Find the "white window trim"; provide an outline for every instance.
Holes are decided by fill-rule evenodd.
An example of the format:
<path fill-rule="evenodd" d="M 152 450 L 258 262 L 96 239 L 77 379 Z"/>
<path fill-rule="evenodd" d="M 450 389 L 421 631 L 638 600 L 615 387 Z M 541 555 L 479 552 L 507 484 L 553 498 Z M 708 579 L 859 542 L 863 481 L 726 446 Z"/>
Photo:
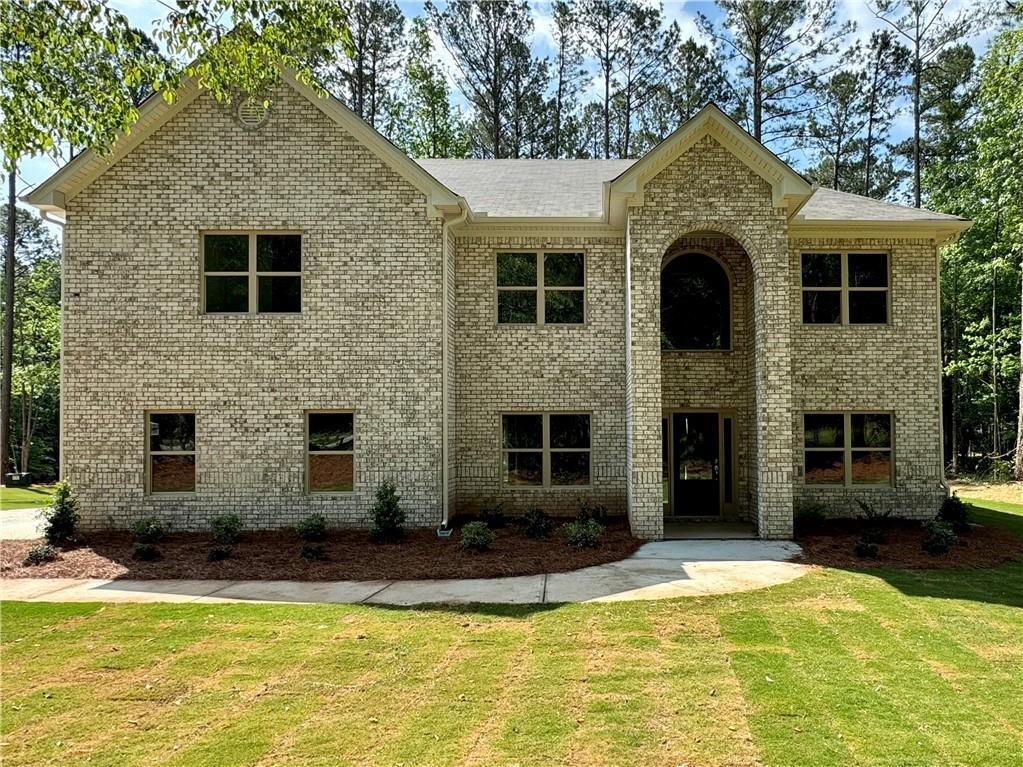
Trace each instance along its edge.
<path fill-rule="evenodd" d="M 588 302 L 587 298 L 589 273 L 588 264 L 589 255 L 585 250 L 573 248 L 524 249 L 507 248 L 494 251 L 493 263 L 494 307 L 494 323 L 502 327 L 526 326 L 581 327 L 588 324 Z M 547 286 L 545 282 L 544 269 L 545 256 L 551 253 L 577 253 L 583 256 L 583 286 Z M 533 254 L 536 259 L 536 267 L 537 281 L 535 286 L 500 286 L 497 279 L 499 255 L 504 253 L 523 254 Z M 583 321 L 578 323 L 547 322 L 545 317 L 546 295 L 547 291 L 581 292 L 583 296 Z M 533 292 L 536 296 L 536 316 L 533 322 L 500 322 L 499 297 L 501 292 Z"/>
<path fill-rule="evenodd" d="M 845 250 L 809 249 L 800 251 L 799 260 L 800 302 L 798 308 L 801 324 L 806 327 L 833 327 L 837 326 L 868 327 L 886 327 L 892 324 L 892 253 L 884 249 L 864 250 Z M 886 257 L 886 287 L 850 287 L 849 282 L 848 256 L 853 255 L 882 255 Z M 839 255 L 841 267 L 841 285 L 820 287 L 803 285 L 803 269 L 802 264 L 804 255 Z M 849 294 L 864 292 L 886 292 L 886 323 L 854 323 L 849 321 Z M 808 292 L 840 292 L 840 319 L 839 323 L 807 322 L 803 319 L 803 295 Z"/>
<path fill-rule="evenodd" d="M 592 412 L 583 410 L 560 410 L 556 411 L 502 411 L 498 417 L 498 441 L 500 460 L 499 472 L 501 488 L 508 490 L 554 490 L 559 491 L 593 487 L 593 426 L 594 420 Z M 550 419 L 551 415 L 585 415 L 589 420 L 589 448 L 550 448 Z M 542 448 L 505 448 L 503 436 L 503 416 L 542 416 Z M 588 478 L 586 484 L 553 484 L 551 480 L 551 453 L 586 453 L 590 456 Z M 533 485 L 508 483 L 505 479 L 507 464 L 506 453 L 541 453 L 542 483 Z"/>
<path fill-rule="evenodd" d="M 802 476 L 804 485 L 808 487 L 845 489 L 850 488 L 895 488 L 895 416 L 893 412 L 881 410 L 861 410 L 849 411 L 827 410 L 817 410 L 802 412 Z M 886 448 L 865 448 L 852 446 L 852 435 L 851 420 L 854 415 L 884 415 L 890 417 L 890 445 Z M 806 415 L 827 415 L 843 417 L 843 448 L 831 447 L 807 447 L 805 420 Z M 843 463 L 844 475 L 842 483 L 815 483 L 806 481 L 806 452 L 836 452 L 840 450 L 843 454 Z M 887 482 L 872 483 L 868 482 L 854 482 L 852 478 L 852 455 L 863 452 L 888 452 L 889 456 L 890 474 Z"/>
<path fill-rule="evenodd" d="M 159 498 L 190 497 L 196 495 L 198 484 L 198 420 L 196 411 L 191 409 L 177 408 L 158 408 L 144 410 L 145 454 L 145 460 L 144 483 L 146 495 Z M 193 447 L 192 451 L 168 450 L 152 451 L 151 444 L 150 418 L 155 415 L 166 415 L 164 414 L 178 415 L 185 414 L 193 416 Z M 189 491 L 171 491 L 167 492 L 153 491 L 152 486 L 152 459 L 153 455 L 172 455 L 193 456 L 193 466 L 194 476 L 193 489 Z"/>
<path fill-rule="evenodd" d="M 202 314 L 213 316 L 241 316 L 246 315 L 293 316 L 302 314 L 304 310 L 305 288 L 304 272 L 305 260 L 305 240 L 303 232 L 292 230 L 203 230 L 200 234 L 199 263 L 200 269 L 200 308 Z M 300 237 L 300 257 L 301 271 L 279 271 L 267 272 L 257 270 L 257 248 L 256 241 L 258 235 L 294 235 Z M 248 235 L 248 269 L 244 271 L 205 271 L 205 239 L 207 235 Z M 277 277 L 300 277 L 300 297 L 299 312 L 260 312 L 258 308 L 258 282 L 260 276 Z M 206 280 L 208 276 L 219 277 L 248 277 L 248 309 L 244 312 L 209 312 L 206 307 Z"/>
<path fill-rule="evenodd" d="M 356 492 L 358 486 L 356 460 L 355 453 L 357 416 L 354 410 L 343 408 L 318 408 L 306 410 L 304 416 L 304 486 L 306 494 L 316 496 L 349 496 Z M 352 414 L 352 450 L 332 450 L 310 451 L 309 446 L 309 440 L 310 432 L 309 428 L 310 416 L 319 414 Z M 322 491 L 310 489 L 310 458 L 312 454 L 321 455 L 352 455 L 352 489 L 343 491 Z"/>

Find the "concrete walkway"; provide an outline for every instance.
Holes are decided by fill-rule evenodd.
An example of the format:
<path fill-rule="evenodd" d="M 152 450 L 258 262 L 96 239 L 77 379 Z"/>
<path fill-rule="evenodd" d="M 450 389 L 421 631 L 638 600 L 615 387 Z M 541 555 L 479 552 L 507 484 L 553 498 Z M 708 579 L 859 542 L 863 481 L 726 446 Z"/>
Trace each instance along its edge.
<path fill-rule="evenodd" d="M 22 540 L 40 538 L 42 534 L 42 525 L 44 520 L 41 507 L 0 511 L 0 539 L 9 540 Z"/>
<path fill-rule="evenodd" d="M 795 543 L 753 540 L 678 540 L 647 543 L 626 560 L 565 573 L 486 579 L 410 581 L 364 581 L 303 582 L 293 581 L 154 580 L 0 579 L 0 599 L 57 602 L 103 601 L 110 602 L 172 602 L 363 603 L 407 606 L 428 603 L 494 603 L 517 604 L 644 600 L 729 593 L 760 589 L 794 580 L 806 572 L 808 566 L 788 561 L 801 551 Z"/>

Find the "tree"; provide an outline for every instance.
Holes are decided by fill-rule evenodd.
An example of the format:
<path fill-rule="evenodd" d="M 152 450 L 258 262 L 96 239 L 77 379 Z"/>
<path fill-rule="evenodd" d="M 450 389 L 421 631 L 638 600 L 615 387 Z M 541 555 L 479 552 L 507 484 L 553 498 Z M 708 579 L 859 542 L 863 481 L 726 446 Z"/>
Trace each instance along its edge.
<path fill-rule="evenodd" d="M 621 56 L 628 43 L 630 0 L 582 0 L 578 7 L 578 24 L 582 41 L 588 54 L 595 59 L 602 78 L 603 95 L 601 105 L 602 144 L 599 157 L 610 158 L 612 154 L 612 103 L 615 79 L 621 66 Z"/>
<path fill-rule="evenodd" d="M 862 146 L 862 178 L 859 194 L 883 199 L 888 197 L 898 180 L 888 152 L 882 157 L 877 156 L 879 147 L 889 149 L 887 142 L 890 127 L 898 111 L 898 97 L 903 92 L 902 79 L 908 67 L 909 51 L 896 40 L 892 32 L 887 30 L 872 33 L 867 49 L 865 65 L 865 109 L 867 121 L 864 140 Z"/>
<path fill-rule="evenodd" d="M 727 55 L 734 56 L 738 65 L 733 73 L 737 99 L 744 105 L 748 127 L 754 138 L 767 144 L 798 138 L 804 117 L 815 108 L 815 83 L 839 68 L 840 62 L 835 59 L 842 41 L 855 28 L 852 22 L 836 25 L 834 0 L 717 0 L 725 18 L 720 23 L 699 12 L 697 19 L 700 29 L 722 46 Z"/>
<path fill-rule="evenodd" d="M 505 120 L 507 127 L 502 155 L 513 159 L 542 157 L 548 154 L 550 143 L 550 128 L 548 117 L 553 105 L 545 100 L 544 95 L 550 81 L 547 61 L 533 58 L 526 43 L 522 41 L 517 41 L 512 44 L 513 55 L 509 58 L 513 65 L 509 74 L 509 85 Z"/>
<path fill-rule="evenodd" d="M 867 124 L 866 105 L 864 94 L 866 79 L 862 70 L 849 69 L 837 72 L 817 85 L 820 106 L 810 115 L 807 125 L 808 142 L 817 148 L 822 157 L 822 168 L 826 173 L 818 176 L 818 182 L 837 190 L 849 189 L 853 182 L 853 159 L 857 138 Z"/>
<path fill-rule="evenodd" d="M 577 20 L 573 6 L 561 0 L 556 0 L 552 6 L 553 27 L 552 32 L 555 48 L 553 69 L 554 93 L 552 108 L 552 116 L 550 156 L 556 158 L 574 154 L 577 128 L 571 116 L 575 109 L 580 83 L 585 74 L 582 43 L 576 30 Z"/>

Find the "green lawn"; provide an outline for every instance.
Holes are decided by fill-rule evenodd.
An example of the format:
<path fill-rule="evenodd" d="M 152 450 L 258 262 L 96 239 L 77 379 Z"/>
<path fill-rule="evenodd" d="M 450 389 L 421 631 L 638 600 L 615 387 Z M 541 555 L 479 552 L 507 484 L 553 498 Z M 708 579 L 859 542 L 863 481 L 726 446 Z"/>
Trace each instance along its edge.
<path fill-rule="evenodd" d="M 358 606 L 11 604 L 3 605 L 3 763 L 13 765 L 383 765 L 765 765 L 1020 766 L 1023 757 L 1023 562 L 988 570 L 907 572 L 819 570 L 781 587 L 738 595 L 659 602 L 532 607 L 477 607 L 415 610 Z M 1023 506 L 979 511 L 988 519 L 1023 529 Z"/>
<path fill-rule="evenodd" d="M 48 485 L 33 485 L 29 487 L 6 487 L 0 488 L 0 510 L 28 508 L 35 508 L 49 505 L 52 499 L 53 487 Z"/>

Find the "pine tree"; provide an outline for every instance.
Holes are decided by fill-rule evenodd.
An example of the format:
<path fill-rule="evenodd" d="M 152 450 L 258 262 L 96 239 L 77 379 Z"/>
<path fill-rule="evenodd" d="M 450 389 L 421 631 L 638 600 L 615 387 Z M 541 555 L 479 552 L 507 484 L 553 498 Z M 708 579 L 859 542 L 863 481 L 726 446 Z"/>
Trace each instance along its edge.
<path fill-rule="evenodd" d="M 551 106 L 552 120 L 550 142 L 550 157 L 557 158 L 575 155 L 578 141 L 578 123 L 573 114 L 576 108 L 581 81 L 585 74 L 582 43 L 576 28 L 577 21 L 574 7 L 561 0 L 552 3 L 553 35 L 555 48 L 553 71 L 554 94 Z"/>
<path fill-rule="evenodd" d="M 854 159 L 861 131 L 865 129 L 867 123 L 865 89 L 866 78 L 862 70 L 850 69 L 837 72 L 817 85 L 819 106 L 811 115 L 807 123 L 808 143 L 817 150 L 822 159 L 816 174 L 818 183 L 837 190 L 848 190 L 853 186 L 855 177 Z"/>

